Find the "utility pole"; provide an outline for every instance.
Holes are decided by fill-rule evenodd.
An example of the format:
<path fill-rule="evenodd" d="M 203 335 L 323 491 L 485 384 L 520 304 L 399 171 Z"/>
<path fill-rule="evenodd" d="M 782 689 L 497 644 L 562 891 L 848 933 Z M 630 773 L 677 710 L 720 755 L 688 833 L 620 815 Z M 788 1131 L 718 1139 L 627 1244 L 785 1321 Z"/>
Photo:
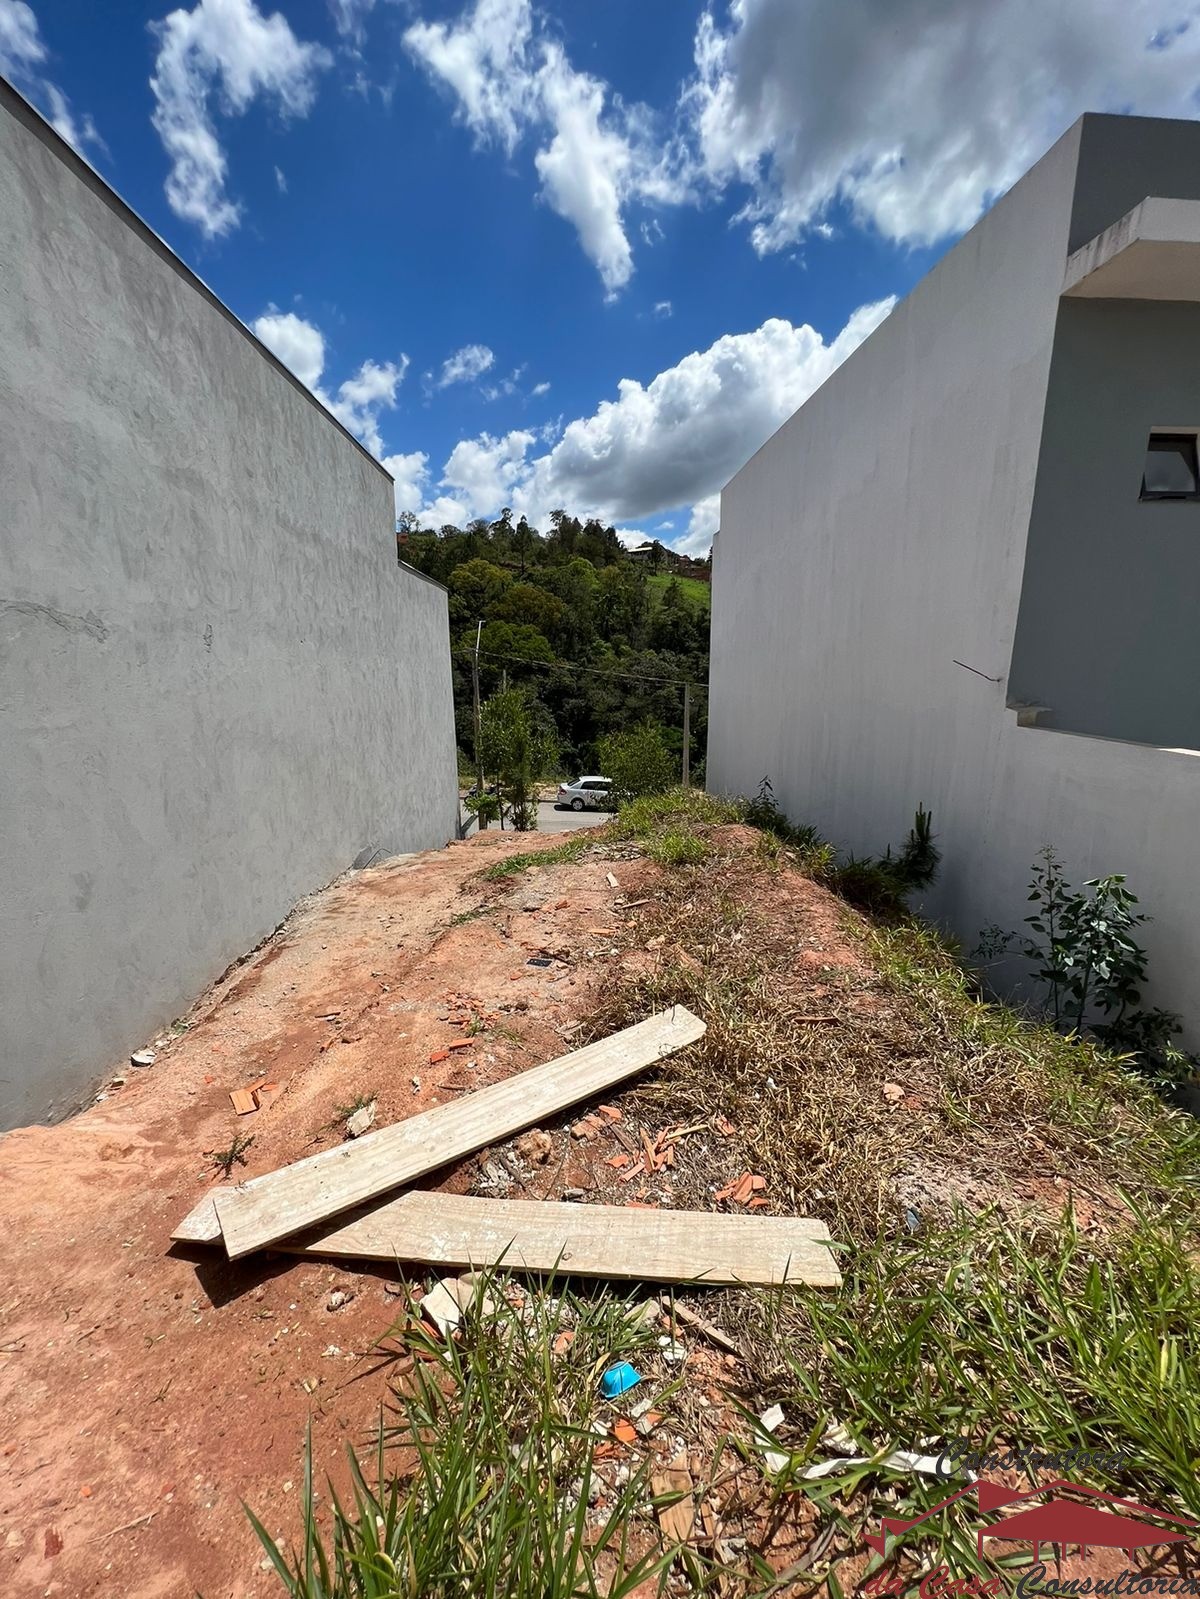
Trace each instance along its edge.
<path fill-rule="evenodd" d="M 690 684 L 686 681 L 683 686 L 683 740 L 682 763 L 682 785 L 686 790 L 690 785 Z"/>
<path fill-rule="evenodd" d="M 474 724 L 475 742 L 475 757 L 477 781 L 477 797 L 481 803 L 484 798 L 484 779 L 481 746 L 481 722 L 479 660 L 482 623 L 481 618 L 478 623 L 476 642 L 473 655 Z M 478 814 L 478 831 L 484 831 L 487 827 L 487 819 L 481 810 Z"/>

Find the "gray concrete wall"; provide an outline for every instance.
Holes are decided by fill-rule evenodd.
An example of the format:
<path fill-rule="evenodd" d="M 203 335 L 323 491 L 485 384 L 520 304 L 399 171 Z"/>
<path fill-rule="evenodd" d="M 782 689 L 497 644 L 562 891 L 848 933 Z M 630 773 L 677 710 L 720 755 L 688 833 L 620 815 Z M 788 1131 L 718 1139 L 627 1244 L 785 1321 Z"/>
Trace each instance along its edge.
<path fill-rule="evenodd" d="M 396 562 L 391 480 L 374 461 L 9 90 L 0 94 L 0 852 L 0 1127 L 61 1112 L 105 1069 L 179 1013 L 205 984 L 281 920 L 295 900 L 366 855 L 439 846 L 454 834 L 457 800 L 446 593 Z"/>
<path fill-rule="evenodd" d="M 1149 433 L 1165 427 L 1200 427 L 1200 305 L 1168 302 L 1063 299 L 1059 312 L 1009 691 L 1010 699 L 1048 707 L 1038 717 L 1041 726 L 1168 747 L 1200 748 L 1200 502 L 1141 502 L 1139 496 Z"/>
<path fill-rule="evenodd" d="M 721 535 L 715 560 L 708 780 L 713 789 L 750 792 L 767 773 L 785 810 L 858 854 L 901 840 L 920 801 L 931 807 L 945 861 L 924 908 L 971 947 L 984 925 L 1021 926 L 1030 864 L 1043 843 L 1054 843 L 1074 878 L 1123 870 L 1154 920 L 1147 932 L 1156 1001 L 1184 1013 L 1193 1039 L 1200 1039 L 1200 917 L 1195 849 L 1200 767 L 1192 756 L 1018 726 L 1006 696 L 1061 284 L 1067 255 L 1080 131 L 1078 124 L 947 256 L 848 361 L 737 475 L 722 496 Z M 1131 208 L 1124 195 L 1094 211 L 1101 228 Z M 1137 197 L 1165 191 L 1150 181 Z"/>
<path fill-rule="evenodd" d="M 1200 123 L 1179 120 L 1088 114 L 1077 123 L 1078 153 L 1076 179 L 1071 200 L 1068 254 L 1084 246 L 1151 195 L 1179 199 L 1200 199 Z"/>

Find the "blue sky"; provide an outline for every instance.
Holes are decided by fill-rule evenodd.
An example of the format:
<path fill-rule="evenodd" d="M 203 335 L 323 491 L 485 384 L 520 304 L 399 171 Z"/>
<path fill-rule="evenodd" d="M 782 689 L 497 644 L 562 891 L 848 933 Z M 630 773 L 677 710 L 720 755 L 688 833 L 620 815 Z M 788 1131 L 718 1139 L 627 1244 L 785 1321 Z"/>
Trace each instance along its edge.
<path fill-rule="evenodd" d="M 542 525 L 557 505 L 702 553 L 716 528 L 718 489 L 988 205 L 1085 109 L 1194 116 L 1200 72 L 1198 7 L 1175 0 L 632 0 L 475 0 L 465 5 L 422 0 L 195 0 L 178 8 L 129 0 L 0 0 L 0 68 L 165 239 L 394 471 L 398 505 L 436 526 L 512 506 Z"/>

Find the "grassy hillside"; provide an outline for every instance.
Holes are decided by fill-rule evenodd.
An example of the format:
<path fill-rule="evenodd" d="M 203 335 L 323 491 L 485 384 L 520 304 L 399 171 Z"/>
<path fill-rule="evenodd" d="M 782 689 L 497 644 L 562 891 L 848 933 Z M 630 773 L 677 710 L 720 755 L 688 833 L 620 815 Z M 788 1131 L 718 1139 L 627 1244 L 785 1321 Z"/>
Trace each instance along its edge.
<path fill-rule="evenodd" d="M 685 598 L 703 613 L 708 614 L 711 607 L 711 590 L 709 584 L 694 578 L 680 577 L 676 580 Z M 672 579 L 671 574 L 664 573 L 648 576 L 646 580 L 646 588 L 654 603 L 659 603 Z"/>

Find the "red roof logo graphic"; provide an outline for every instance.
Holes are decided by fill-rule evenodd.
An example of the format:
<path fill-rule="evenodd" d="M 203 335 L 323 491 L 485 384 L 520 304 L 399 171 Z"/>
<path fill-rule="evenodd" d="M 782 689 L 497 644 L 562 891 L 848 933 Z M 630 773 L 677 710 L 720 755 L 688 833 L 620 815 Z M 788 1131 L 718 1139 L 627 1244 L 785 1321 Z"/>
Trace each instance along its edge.
<path fill-rule="evenodd" d="M 981 1480 L 943 1499 L 920 1516 L 906 1521 L 884 1518 L 879 1535 L 867 1537 L 866 1543 L 882 1557 L 887 1553 L 888 1540 L 909 1531 L 967 1494 L 976 1493 L 980 1510 L 987 1513 L 1046 1494 L 1053 1495 L 1045 1502 L 994 1520 L 977 1531 L 977 1549 L 982 1557 L 985 1538 L 1032 1543 L 1035 1561 L 1045 1543 L 1064 1554 L 1068 1546 L 1077 1545 L 1083 1555 L 1095 1548 L 1116 1548 L 1131 1556 L 1134 1550 L 1187 1542 L 1195 1535 L 1200 1523 L 1083 1485 L 1060 1480 L 1018 1493 L 998 1483 Z M 1130 1516 L 1055 1495 L 1055 1490 L 1063 1490 L 1133 1512 Z M 1169 1528 L 1141 1518 L 1149 1516 L 1172 1524 Z"/>

